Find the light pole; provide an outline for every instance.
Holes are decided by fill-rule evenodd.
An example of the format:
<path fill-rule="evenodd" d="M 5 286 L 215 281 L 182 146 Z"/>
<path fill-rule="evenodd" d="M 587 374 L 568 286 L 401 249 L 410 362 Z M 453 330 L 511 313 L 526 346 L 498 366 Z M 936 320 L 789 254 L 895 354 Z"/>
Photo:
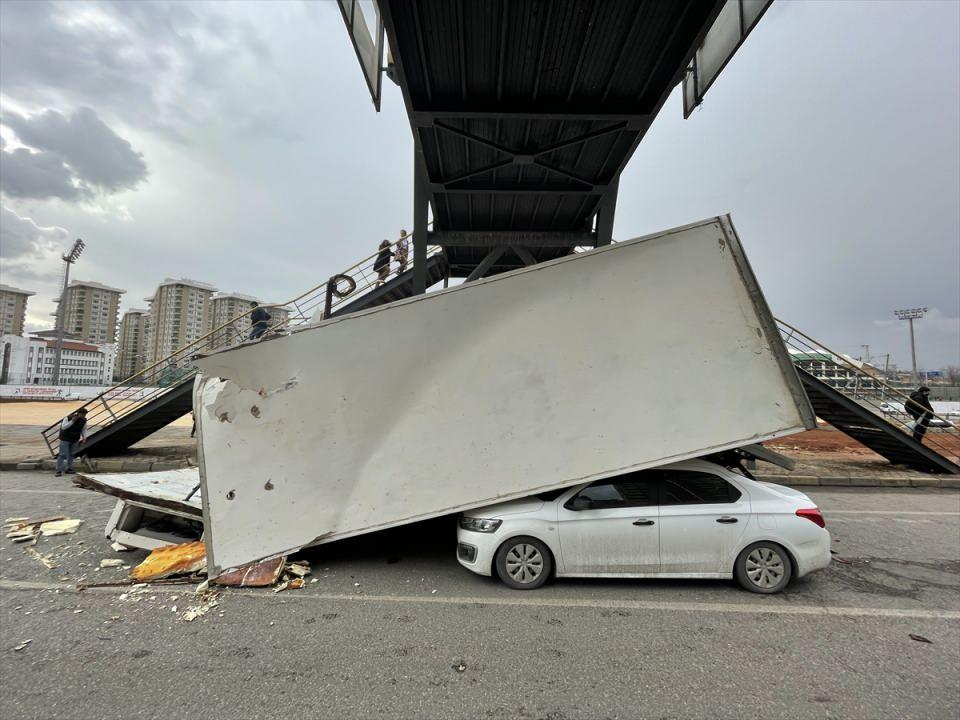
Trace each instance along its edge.
<path fill-rule="evenodd" d="M 57 313 L 57 329 L 52 384 L 60 385 L 60 370 L 64 330 L 67 292 L 69 281 L 70 266 L 79 258 L 85 246 L 84 240 L 78 238 L 68 252 L 61 256 L 65 264 L 63 285 Z"/>
<path fill-rule="evenodd" d="M 926 307 L 921 308 L 916 308 L 899 310 L 895 310 L 895 316 L 899 319 L 909 321 L 912 362 L 912 378 L 915 385 L 918 381 L 913 320 L 922 318 L 927 311 Z"/>

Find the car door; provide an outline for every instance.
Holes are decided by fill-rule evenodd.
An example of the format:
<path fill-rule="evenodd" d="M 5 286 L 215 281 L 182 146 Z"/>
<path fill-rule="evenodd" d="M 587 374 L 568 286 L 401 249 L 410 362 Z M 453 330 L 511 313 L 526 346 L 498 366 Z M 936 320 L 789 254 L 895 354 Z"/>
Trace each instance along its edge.
<path fill-rule="evenodd" d="M 558 509 L 558 526 L 564 574 L 596 575 L 609 574 L 634 574 L 657 573 L 660 561 L 655 482 L 641 473 L 633 473 L 627 476 L 598 481 L 583 489 Z"/>
<path fill-rule="evenodd" d="M 732 554 L 745 530 L 750 517 L 749 497 L 720 475 L 705 471 L 683 470 L 658 470 L 661 558 L 661 573 L 731 573 L 733 561 Z"/>

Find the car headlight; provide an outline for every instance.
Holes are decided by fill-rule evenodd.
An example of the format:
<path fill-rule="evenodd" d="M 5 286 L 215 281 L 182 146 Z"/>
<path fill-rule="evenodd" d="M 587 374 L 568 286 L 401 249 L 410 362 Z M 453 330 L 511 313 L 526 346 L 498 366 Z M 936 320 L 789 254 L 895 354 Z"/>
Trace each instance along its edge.
<path fill-rule="evenodd" d="M 459 520 L 459 525 L 461 529 L 472 531 L 486 533 L 494 533 L 500 526 L 503 520 L 495 519 L 491 519 L 477 518 L 465 516 L 461 516 Z"/>

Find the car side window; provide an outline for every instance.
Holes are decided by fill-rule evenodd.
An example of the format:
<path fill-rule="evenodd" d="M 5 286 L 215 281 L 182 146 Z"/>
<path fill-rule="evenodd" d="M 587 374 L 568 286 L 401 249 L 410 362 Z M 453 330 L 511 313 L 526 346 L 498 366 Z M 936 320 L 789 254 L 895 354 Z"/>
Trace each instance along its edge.
<path fill-rule="evenodd" d="M 607 481 L 602 481 L 589 486 L 581 491 L 566 504 L 569 509 L 593 509 L 627 507 L 627 501 L 617 488 L 614 483 Z"/>
<path fill-rule="evenodd" d="M 643 477 L 638 472 L 618 478 L 600 481 L 583 489 L 566 504 L 567 509 L 601 509 L 648 506 L 656 505 L 655 487 L 651 478 Z"/>
<path fill-rule="evenodd" d="M 668 470 L 660 472 L 661 495 L 659 504 L 663 506 L 676 505 L 709 504 L 734 503 L 741 497 L 740 491 L 722 478 L 714 474 L 695 471 Z"/>

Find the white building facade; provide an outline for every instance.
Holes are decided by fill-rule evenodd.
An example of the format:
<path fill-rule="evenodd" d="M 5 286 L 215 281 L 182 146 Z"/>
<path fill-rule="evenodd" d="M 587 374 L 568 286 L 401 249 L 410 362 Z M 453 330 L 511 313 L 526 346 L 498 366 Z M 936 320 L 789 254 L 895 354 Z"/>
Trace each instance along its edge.
<path fill-rule="evenodd" d="M 0 384 L 29 385 L 49 385 L 53 382 L 56 345 L 54 340 L 5 334 L 0 339 Z M 116 361 L 116 344 L 96 345 L 69 340 L 63 340 L 60 367 L 60 385 L 111 385 Z"/>

